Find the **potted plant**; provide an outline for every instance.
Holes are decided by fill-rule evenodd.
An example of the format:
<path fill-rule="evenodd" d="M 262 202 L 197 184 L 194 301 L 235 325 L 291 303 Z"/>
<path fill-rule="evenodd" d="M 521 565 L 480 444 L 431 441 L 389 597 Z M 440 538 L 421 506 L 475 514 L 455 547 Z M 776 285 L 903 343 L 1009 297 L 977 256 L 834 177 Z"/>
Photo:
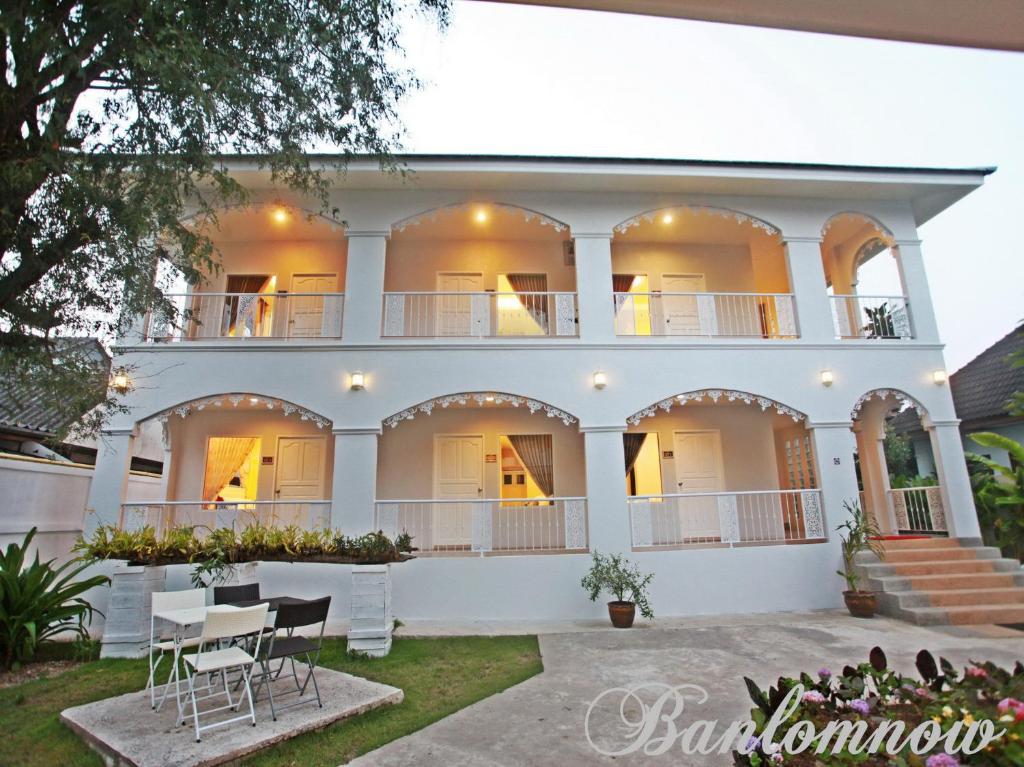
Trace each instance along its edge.
<path fill-rule="evenodd" d="M 603 591 L 614 596 L 615 600 L 608 602 L 609 615 L 612 623 L 616 628 L 628 628 L 633 625 L 637 608 L 644 618 L 652 619 L 654 615 L 649 603 L 647 589 L 653 578 L 653 574 L 642 575 L 637 565 L 624 559 L 620 554 L 611 554 L 605 557 L 595 550 L 591 568 L 581 581 L 582 587 L 586 590 L 591 601 L 595 601 Z"/>
<path fill-rule="evenodd" d="M 848 587 L 843 593 L 845 603 L 851 615 L 855 617 L 870 618 L 874 616 L 877 606 L 876 593 L 859 589 L 861 577 L 855 566 L 855 558 L 860 552 L 869 551 L 881 559 L 885 556 L 879 542 L 880 533 L 874 520 L 860 508 L 859 502 L 852 504 L 845 502 L 844 507 L 847 513 L 847 520 L 836 528 L 840 535 L 844 569 L 836 573 L 844 578 Z"/>

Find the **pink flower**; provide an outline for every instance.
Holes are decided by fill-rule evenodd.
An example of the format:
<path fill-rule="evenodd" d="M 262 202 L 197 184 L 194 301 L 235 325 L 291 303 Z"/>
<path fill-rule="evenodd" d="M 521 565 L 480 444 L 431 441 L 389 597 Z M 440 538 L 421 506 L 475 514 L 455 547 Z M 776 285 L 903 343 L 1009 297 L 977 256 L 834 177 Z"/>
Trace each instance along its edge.
<path fill-rule="evenodd" d="M 1023 706 L 1024 706 L 1020 701 L 1012 698 L 1004 698 L 997 704 L 997 709 L 1000 714 L 1006 714 L 1011 708 L 1015 710 Z"/>
<path fill-rule="evenodd" d="M 987 673 L 984 669 L 977 667 L 973 666 L 966 669 L 966 676 L 974 678 L 985 678 L 988 676 Z"/>
<path fill-rule="evenodd" d="M 916 694 L 921 697 L 929 698 L 931 697 L 931 693 L 927 688 L 921 687 L 915 690 Z"/>
<path fill-rule="evenodd" d="M 960 767 L 960 764 L 957 759 L 950 755 L 945 753 L 939 753 L 931 756 L 926 760 L 925 767 Z"/>
<path fill-rule="evenodd" d="M 864 716 L 868 715 L 870 711 L 870 705 L 866 700 L 860 699 L 854 699 L 850 704 L 851 709 Z"/>
<path fill-rule="evenodd" d="M 812 690 L 804 693 L 801 699 L 803 703 L 822 704 L 825 702 L 825 697 L 819 692 Z"/>

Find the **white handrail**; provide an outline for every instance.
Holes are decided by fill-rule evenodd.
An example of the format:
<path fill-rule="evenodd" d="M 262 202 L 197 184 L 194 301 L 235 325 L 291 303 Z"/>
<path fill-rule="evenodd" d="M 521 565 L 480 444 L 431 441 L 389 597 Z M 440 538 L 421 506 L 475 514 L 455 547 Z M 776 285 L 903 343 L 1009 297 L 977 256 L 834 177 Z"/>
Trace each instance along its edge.
<path fill-rule="evenodd" d="M 775 494 L 801 494 L 809 491 L 818 492 L 819 488 L 810 488 L 806 489 L 783 489 L 766 491 L 762 490 L 740 491 L 721 491 L 689 493 L 667 493 L 647 495 L 634 495 L 628 496 L 628 500 L 636 499 L 640 500 L 658 498 L 691 497 L 719 496 L 759 495 L 769 492 Z"/>
<path fill-rule="evenodd" d="M 518 498 L 485 498 L 449 499 L 376 499 L 375 504 L 416 503 L 445 504 L 484 503 L 509 503 L 520 504 L 524 503 L 581 500 L 586 500 L 585 496 L 546 496 L 544 497 Z"/>
<path fill-rule="evenodd" d="M 793 293 L 701 292 L 650 291 L 646 292 L 613 292 L 615 311 L 615 333 L 620 336 L 695 336 L 718 337 L 795 338 L 799 335 L 797 327 L 795 301 Z"/>
<path fill-rule="evenodd" d="M 474 338 L 497 337 L 578 337 L 578 318 L 577 295 L 574 291 L 472 291 L 385 291 L 383 295 L 381 330 L 382 337 L 463 337 Z"/>
<path fill-rule="evenodd" d="M 263 500 L 212 501 L 201 501 L 197 500 L 181 501 L 127 501 L 120 504 L 124 507 L 137 506 L 148 507 L 156 505 L 167 506 L 188 506 L 200 505 L 204 507 L 217 506 L 223 506 L 228 507 L 242 505 L 250 506 L 255 505 L 278 505 L 287 504 L 291 505 L 300 504 L 312 505 L 321 504 L 331 504 L 331 500 L 304 500 L 275 500 L 271 501 Z"/>

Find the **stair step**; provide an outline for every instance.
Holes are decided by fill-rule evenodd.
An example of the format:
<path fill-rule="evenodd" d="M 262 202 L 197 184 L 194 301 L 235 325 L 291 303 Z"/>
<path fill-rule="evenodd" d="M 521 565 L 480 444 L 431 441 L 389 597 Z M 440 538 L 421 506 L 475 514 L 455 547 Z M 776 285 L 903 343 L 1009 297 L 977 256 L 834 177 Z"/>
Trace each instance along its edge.
<path fill-rule="evenodd" d="M 942 607 L 908 608 L 903 612 L 910 620 L 921 625 L 963 625 L 1024 623 L 1024 605 L 1016 606 L 1001 604 L 981 604 L 979 605 Z"/>
<path fill-rule="evenodd" d="M 1011 588 L 1017 586 L 1024 586 L 1024 574 L 1018 570 L 1002 572 L 956 574 L 904 575 L 894 575 L 875 577 L 869 577 L 870 588 L 889 593 L 896 593 L 912 589 L 919 591 L 942 591 L 999 588 Z"/>
<path fill-rule="evenodd" d="M 893 574 L 910 576 L 925 575 L 953 575 L 1012 571 L 1021 569 L 1019 563 L 1013 560 L 999 559 L 988 560 L 947 560 L 900 563 L 883 562 L 875 567 L 884 568 Z"/>
<path fill-rule="evenodd" d="M 949 548 L 936 550 L 932 548 L 900 549 L 885 552 L 884 562 L 890 564 L 912 562 L 933 561 L 939 558 L 943 560 L 950 561 L 999 558 L 1001 554 L 996 547 L 977 547 L 975 548 Z"/>
<path fill-rule="evenodd" d="M 941 537 L 933 538 L 885 540 L 880 542 L 883 548 L 887 550 L 926 549 L 925 548 L 943 549 L 960 548 L 961 544 L 959 540 L 955 538 Z"/>
<path fill-rule="evenodd" d="M 927 598 L 924 606 L 939 607 L 989 605 L 1024 604 L 1024 588 L 1014 587 L 1012 588 L 978 589 L 971 589 L 925 592 L 907 592 L 916 596 L 920 594 Z"/>

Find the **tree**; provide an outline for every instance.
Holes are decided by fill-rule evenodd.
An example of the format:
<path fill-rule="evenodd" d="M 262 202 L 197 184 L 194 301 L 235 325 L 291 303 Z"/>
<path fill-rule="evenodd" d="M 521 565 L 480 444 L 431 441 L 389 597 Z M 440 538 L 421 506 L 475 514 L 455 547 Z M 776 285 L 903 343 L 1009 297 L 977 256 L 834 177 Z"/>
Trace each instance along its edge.
<path fill-rule="evenodd" d="M 202 229 L 181 223 L 187 212 L 198 222 L 215 224 L 217 208 L 246 202 L 247 192 L 228 174 L 223 154 L 246 153 L 280 185 L 316 198 L 326 214 L 328 174 L 343 168 L 354 154 L 376 155 L 386 165 L 398 138 L 396 104 L 418 81 L 398 64 L 401 25 L 410 12 L 447 23 L 448 0 L 68 0 L 13 0 L 0 6 L 0 30 L 4 51 L 0 79 L 0 380 L 26 382 L 32 378 L 49 405 L 59 408 L 76 386 L 76 365 L 60 364 L 54 335 L 116 334 L 127 320 L 151 308 L 164 321 L 180 321 L 164 294 L 169 284 L 155 276 L 164 258 L 191 281 L 217 266 L 217 252 Z M 330 146 L 337 158 L 314 165 L 305 152 L 316 146 Z"/>
<path fill-rule="evenodd" d="M 1006 450 L 1011 460 L 1011 468 L 983 456 L 968 452 L 967 457 L 969 465 L 984 467 L 984 471 L 976 471 L 972 476 L 972 486 L 982 528 L 995 537 L 991 542 L 1000 547 L 1006 555 L 1019 559 L 1024 558 L 1024 445 L 1002 435 L 991 432 L 982 432 L 969 435 L 974 442 L 984 447 Z"/>
<path fill-rule="evenodd" d="M 906 435 L 897 433 L 890 424 L 886 423 L 884 429 L 884 435 L 883 445 L 887 467 L 890 475 L 894 477 L 910 477 L 915 476 L 917 472 L 915 455 L 910 439 Z"/>

